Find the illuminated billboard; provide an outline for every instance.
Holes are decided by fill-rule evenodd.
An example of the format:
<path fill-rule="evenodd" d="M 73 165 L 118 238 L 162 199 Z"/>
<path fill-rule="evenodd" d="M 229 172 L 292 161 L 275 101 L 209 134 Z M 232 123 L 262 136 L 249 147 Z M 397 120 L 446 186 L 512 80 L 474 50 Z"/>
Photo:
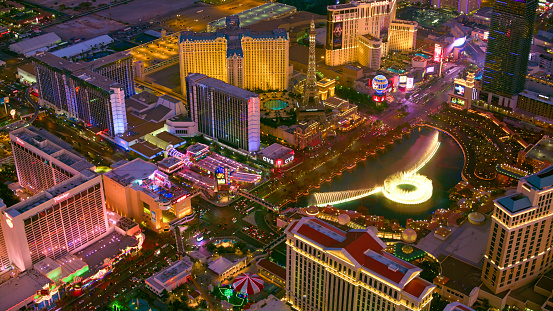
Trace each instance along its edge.
<path fill-rule="evenodd" d="M 328 22 L 327 31 L 327 40 L 326 45 L 328 50 L 329 49 L 334 50 L 342 48 L 343 23 L 341 22 Z"/>
<path fill-rule="evenodd" d="M 406 89 L 409 90 L 413 89 L 414 85 L 414 78 L 412 77 L 407 77 L 406 85 Z"/>
<path fill-rule="evenodd" d="M 222 167 L 218 167 L 215 172 L 215 176 L 217 183 L 217 184 L 221 185 L 226 183 L 225 172 L 224 168 Z"/>
<path fill-rule="evenodd" d="M 453 104 L 457 104 L 463 106 L 465 105 L 465 100 L 456 98 L 452 96 L 451 101 Z"/>
<path fill-rule="evenodd" d="M 433 61 L 434 60 L 436 62 L 441 62 L 443 58 L 443 49 L 441 45 L 437 44 L 435 44 L 434 55 Z"/>
<path fill-rule="evenodd" d="M 402 84 L 406 83 L 407 81 L 407 76 L 401 75 L 403 76 L 399 76 L 399 83 Z"/>
<path fill-rule="evenodd" d="M 426 72 L 427 74 L 434 73 L 435 69 L 434 66 L 431 66 L 426 68 Z"/>
<path fill-rule="evenodd" d="M 454 88 L 454 92 L 455 94 L 460 96 L 464 96 L 465 92 L 465 86 L 459 84 L 455 84 Z"/>
<path fill-rule="evenodd" d="M 464 45 L 466 41 L 466 37 L 461 37 L 463 38 L 458 38 L 454 40 L 453 45 L 455 47 L 460 47 Z"/>

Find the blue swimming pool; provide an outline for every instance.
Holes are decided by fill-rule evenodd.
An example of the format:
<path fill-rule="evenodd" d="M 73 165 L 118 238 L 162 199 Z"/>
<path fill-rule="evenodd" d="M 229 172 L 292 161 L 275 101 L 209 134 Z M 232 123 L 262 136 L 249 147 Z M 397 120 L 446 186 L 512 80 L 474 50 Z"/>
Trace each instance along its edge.
<path fill-rule="evenodd" d="M 264 107 L 267 109 L 276 110 L 280 110 L 285 109 L 288 105 L 288 103 L 282 100 L 270 100 L 264 103 Z"/>
<path fill-rule="evenodd" d="M 425 54 L 419 53 L 418 53 L 414 55 L 419 56 L 426 58 L 427 59 L 431 58 L 430 57 L 430 56 Z"/>

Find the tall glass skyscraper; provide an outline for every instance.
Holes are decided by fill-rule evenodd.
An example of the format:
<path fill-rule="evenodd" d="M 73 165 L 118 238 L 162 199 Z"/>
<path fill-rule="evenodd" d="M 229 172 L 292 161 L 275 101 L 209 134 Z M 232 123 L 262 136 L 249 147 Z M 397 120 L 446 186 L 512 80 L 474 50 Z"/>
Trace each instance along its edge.
<path fill-rule="evenodd" d="M 511 97 L 521 92 L 524 88 L 534 23 L 538 4 L 538 0 L 498 0 L 494 4 L 490 27 L 489 38 L 483 75 L 482 80 L 482 90 L 491 93 L 507 97 Z"/>

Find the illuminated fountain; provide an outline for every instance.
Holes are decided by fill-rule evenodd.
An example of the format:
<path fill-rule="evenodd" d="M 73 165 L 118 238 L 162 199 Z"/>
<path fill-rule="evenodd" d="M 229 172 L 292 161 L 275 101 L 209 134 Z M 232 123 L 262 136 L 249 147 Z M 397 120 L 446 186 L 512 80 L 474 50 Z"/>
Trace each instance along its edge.
<path fill-rule="evenodd" d="M 381 191 L 385 197 L 392 201 L 403 204 L 419 204 L 431 199 L 433 189 L 431 180 L 424 176 L 417 173 L 411 173 L 401 172 L 390 176 L 384 181 L 384 186 Z"/>
<path fill-rule="evenodd" d="M 432 181 L 427 177 L 417 173 L 420 170 L 431 160 L 436 153 L 440 145 L 439 139 L 439 132 L 435 131 L 428 144 L 423 155 L 407 170 L 390 175 L 384 181 L 384 185 L 366 189 L 339 191 L 335 192 L 315 193 L 314 196 L 316 206 L 322 206 L 339 204 L 359 199 L 380 192 L 389 200 L 402 204 L 408 204 L 413 205 L 425 202 L 431 198 L 433 190 Z"/>

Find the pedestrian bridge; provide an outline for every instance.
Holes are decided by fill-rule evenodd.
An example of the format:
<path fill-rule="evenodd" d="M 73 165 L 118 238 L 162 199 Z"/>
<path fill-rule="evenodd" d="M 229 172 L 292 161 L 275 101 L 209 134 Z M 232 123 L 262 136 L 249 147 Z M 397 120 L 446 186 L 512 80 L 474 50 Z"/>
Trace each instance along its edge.
<path fill-rule="evenodd" d="M 251 194 L 242 190 L 238 190 L 238 194 L 253 201 L 262 205 L 272 210 L 277 212 L 279 211 L 279 207 L 270 203 L 265 201 L 265 200 Z"/>

